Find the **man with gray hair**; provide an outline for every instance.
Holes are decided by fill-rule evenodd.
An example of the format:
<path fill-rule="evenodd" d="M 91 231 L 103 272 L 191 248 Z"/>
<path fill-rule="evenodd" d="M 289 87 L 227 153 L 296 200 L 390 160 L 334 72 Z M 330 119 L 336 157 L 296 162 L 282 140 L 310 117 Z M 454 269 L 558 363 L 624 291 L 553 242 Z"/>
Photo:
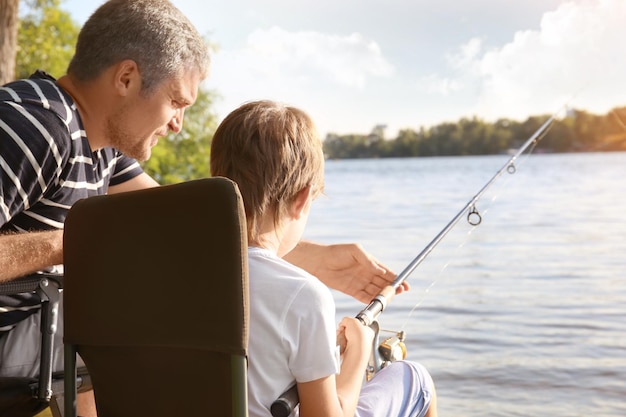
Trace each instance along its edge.
<path fill-rule="evenodd" d="M 200 82 L 207 76 L 209 64 L 208 47 L 189 20 L 169 0 L 109 0 L 99 7 L 85 23 L 79 34 L 75 54 L 65 75 L 56 80 L 42 71 L 36 71 L 29 79 L 12 82 L 0 88 L 0 283 L 63 263 L 63 225 L 68 211 L 76 201 L 92 196 L 159 186 L 156 182 L 142 170 L 137 161 L 147 160 L 159 138 L 181 130 L 185 109 L 195 102 Z M 394 279 L 394 274 L 371 257 L 357 244 L 329 245 L 302 242 L 285 258 L 314 274 L 329 286 L 368 303 L 380 290 Z M 0 376 L 36 376 L 39 372 L 40 302 L 34 294 L 23 294 L 18 296 L 0 296 Z M 86 417 L 96 415 L 92 396 L 80 395 L 79 414 Z M 54 371 L 62 370 L 62 317 L 57 334 Z"/>
<path fill-rule="evenodd" d="M 159 137 L 181 130 L 185 108 L 195 101 L 199 84 L 208 74 L 209 56 L 206 44 L 189 20 L 167 0 L 112 0 L 103 4 L 86 22 L 79 35 L 75 54 L 65 75 L 56 80 L 39 70 L 28 79 L 11 82 L 0 89 L 0 280 L 7 280 L 62 263 L 63 224 L 69 209 L 77 200 L 95 195 L 152 187 L 159 185 L 141 169 L 136 160 L 147 160 Z M 3 297 L 0 301 L 0 376 L 36 376 L 39 372 L 40 312 L 39 301 L 33 293 L 13 297 Z M 54 371 L 62 370 L 62 318 L 57 335 Z M 81 394 L 79 406 L 87 399 L 87 405 L 78 411 L 83 416 L 95 415 L 93 401 Z"/>

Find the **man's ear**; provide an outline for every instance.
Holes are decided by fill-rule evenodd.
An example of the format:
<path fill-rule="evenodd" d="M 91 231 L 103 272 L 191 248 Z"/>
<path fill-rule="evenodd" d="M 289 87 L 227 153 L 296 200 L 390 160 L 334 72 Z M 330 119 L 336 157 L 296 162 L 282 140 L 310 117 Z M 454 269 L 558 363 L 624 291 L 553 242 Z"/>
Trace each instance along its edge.
<path fill-rule="evenodd" d="M 114 78 L 113 82 L 115 90 L 122 96 L 126 96 L 133 90 L 139 91 L 141 88 L 141 76 L 140 76 L 137 64 L 134 60 L 127 59 L 118 63 L 114 74 Z"/>
<path fill-rule="evenodd" d="M 292 203 L 289 211 L 292 218 L 298 220 L 304 213 L 306 208 L 309 203 L 311 192 L 311 185 L 308 185 L 297 193 Z"/>

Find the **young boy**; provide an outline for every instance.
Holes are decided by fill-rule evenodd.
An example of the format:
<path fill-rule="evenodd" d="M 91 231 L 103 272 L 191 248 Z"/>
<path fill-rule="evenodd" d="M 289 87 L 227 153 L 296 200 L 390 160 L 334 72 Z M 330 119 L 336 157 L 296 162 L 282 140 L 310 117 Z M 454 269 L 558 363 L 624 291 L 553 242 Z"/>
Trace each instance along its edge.
<path fill-rule="evenodd" d="M 299 417 L 350 416 L 436 416 L 435 393 L 431 377 L 422 366 L 408 362 L 396 362 L 379 372 L 370 382 L 363 384 L 364 374 L 371 349 L 373 331 L 354 318 L 344 318 L 335 331 L 335 305 L 329 289 L 312 275 L 282 259 L 295 246 L 302 236 L 312 202 L 324 189 L 324 159 L 321 140 L 311 119 L 302 110 L 268 101 L 246 103 L 228 115 L 218 128 L 213 138 L 211 153 L 211 175 L 228 177 L 237 183 L 243 198 L 246 213 L 249 247 L 250 326 L 248 382 L 249 412 L 251 417 L 270 417 L 270 405 L 285 390 L 297 382 L 300 404 Z M 341 365 L 338 359 L 337 350 L 341 352 Z"/>

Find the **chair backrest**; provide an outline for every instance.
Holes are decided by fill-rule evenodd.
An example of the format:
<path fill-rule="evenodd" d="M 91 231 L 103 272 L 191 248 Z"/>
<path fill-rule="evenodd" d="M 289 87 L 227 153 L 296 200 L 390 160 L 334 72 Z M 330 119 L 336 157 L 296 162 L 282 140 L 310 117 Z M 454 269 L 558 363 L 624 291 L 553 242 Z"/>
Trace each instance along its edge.
<path fill-rule="evenodd" d="M 138 191 L 89 198 L 76 203 L 69 212 L 65 225 L 64 244 L 65 271 L 64 292 L 65 344 L 75 347 L 87 366 L 93 384 L 99 417 L 150 416 L 247 416 L 246 360 L 248 337 L 248 298 L 247 237 L 243 204 L 236 183 L 224 178 L 210 178 Z"/>

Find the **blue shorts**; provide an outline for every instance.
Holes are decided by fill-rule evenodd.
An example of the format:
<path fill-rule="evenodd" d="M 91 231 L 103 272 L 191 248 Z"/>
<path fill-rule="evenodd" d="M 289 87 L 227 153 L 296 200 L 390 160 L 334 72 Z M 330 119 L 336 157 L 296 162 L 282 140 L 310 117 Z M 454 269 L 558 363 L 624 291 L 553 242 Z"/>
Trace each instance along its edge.
<path fill-rule="evenodd" d="M 378 417 L 383 416 L 396 417 L 423 417 L 427 411 L 434 396 L 434 383 L 426 368 L 417 363 L 406 361 L 396 361 L 376 373 L 374 377 L 363 385 L 360 395 L 355 416 L 360 417 Z"/>

